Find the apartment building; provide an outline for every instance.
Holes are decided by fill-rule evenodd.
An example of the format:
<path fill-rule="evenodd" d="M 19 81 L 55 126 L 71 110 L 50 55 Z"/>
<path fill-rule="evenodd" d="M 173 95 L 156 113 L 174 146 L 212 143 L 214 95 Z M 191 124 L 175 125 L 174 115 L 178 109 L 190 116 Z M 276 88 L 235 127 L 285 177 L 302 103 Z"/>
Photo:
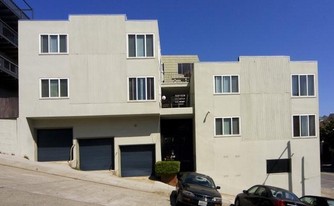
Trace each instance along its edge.
<path fill-rule="evenodd" d="M 20 67 L 19 102 L 20 116 L 18 120 L 16 154 L 37 161 L 69 161 L 71 167 L 83 170 L 112 170 L 117 176 L 150 176 L 156 161 L 174 159 L 181 161 L 181 170 L 202 172 L 213 177 L 224 193 L 234 194 L 255 184 L 270 184 L 287 188 L 298 194 L 320 194 L 320 163 L 318 117 L 318 100 L 317 63 L 312 61 L 292 61 L 287 56 L 261 57 L 241 57 L 235 62 L 200 62 L 196 55 L 160 56 L 160 40 L 157 20 L 129 20 L 123 15 L 75 15 L 64 21 L 20 21 L 19 26 L 20 34 L 19 63 Z"/>

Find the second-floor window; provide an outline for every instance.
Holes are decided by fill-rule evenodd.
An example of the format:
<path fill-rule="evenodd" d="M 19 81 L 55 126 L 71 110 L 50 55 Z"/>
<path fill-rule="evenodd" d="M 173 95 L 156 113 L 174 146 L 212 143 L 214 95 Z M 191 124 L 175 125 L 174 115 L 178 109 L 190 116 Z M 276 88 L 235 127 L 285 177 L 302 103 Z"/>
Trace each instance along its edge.
<path fill-rule="evenodd" d="M 68 79 L 57 79 L 51 78 L 53 79 L 41 79 L 40 81 L 41 87 L 40 85 L 41 91 L 41 98 L 65 98 L 69 96 Z"/>
<path fill-rule="evenodd" d="M 237 75 L 225 75 L 221 76 L 214 76 L 214 93 L 217 94 L 224 94 L 239 93 L 239 76 Z"/>
<path fill-rule="evenodd" d="M 316 135 L 315 124 L 315 115 L 294 115 L 293 118 L 293 136 L 296 137 L 311 137 Z"/>
<path fill-rule="evenodd" d="M 128 57 L 143 57 L 141 58 L 150 57 L 154 57 L 154 45 L 153 34 L 129 34 L 128 37 Z"/>
<path fill-rule="evenodd" d="M 218 136 L 222 135 L 225 136 L 240 135 L 240 128 L 239 117 L 226 117 L 224 118 L 215 118 L 215 135 Z"/>
<path fill-rule="evenodd" d="M 40 53 L 43 54 L 55 54 L 68 53 L 68 38 L 66 34 L 42 34 L 40 37 Z"/>
<path fill-rule="evenodd" d="M 129 100 L 154 100 L 155 96 L 154 87 L 154 78 L 152 77 L 131 77 L 133 78 L 129 78 Z"/>
<path fill-rule="evenodd" d="M 300 97 L 315 96 L 315 90 L 314 79 L 314 75 L 292 75 L 292 96 L 296 97 Z"/>

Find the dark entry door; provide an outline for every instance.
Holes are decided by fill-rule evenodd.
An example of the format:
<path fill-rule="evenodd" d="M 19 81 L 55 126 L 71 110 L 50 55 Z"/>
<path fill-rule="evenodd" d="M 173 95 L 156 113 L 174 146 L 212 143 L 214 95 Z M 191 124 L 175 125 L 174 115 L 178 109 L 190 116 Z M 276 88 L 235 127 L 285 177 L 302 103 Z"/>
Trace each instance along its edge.
<path fill-rule="evenodd" d="M 120 147 L 121 153 L 121 176 L 123 177 L 138 176 L 149 176 L 152 174 L 155 161 L 155 145 L 132 145 L 130 146 L 122 146 Z"/>
<path fill-rule="evenodd" d="M 69 160 L 70 156 L 70 149 L 72 145 L 72 141 L 73 137 L 72 133 L 72 129 L 39 129 L 41 130 L 37 130 L 37 157 L 38 161 L 65 161 Z"/>
<path fill-rule="evenodd" d="M 114 142 L 113 138 L 103 138 L 98 139 L 81 139 L 79 140 L 80 160 L 80 169 L 83 170 L 107 170 L 114 169 Z"/>

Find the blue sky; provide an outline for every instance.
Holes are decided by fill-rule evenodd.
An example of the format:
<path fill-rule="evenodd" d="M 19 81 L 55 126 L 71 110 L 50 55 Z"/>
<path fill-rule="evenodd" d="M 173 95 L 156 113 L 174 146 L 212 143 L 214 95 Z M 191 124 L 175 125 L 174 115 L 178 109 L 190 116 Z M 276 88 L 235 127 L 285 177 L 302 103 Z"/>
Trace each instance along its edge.
<path fill-rule="evenodd" d="M 201 61 L 237 61 L 239 56 L 250 55 L 281 55 L 290 56 L 292 60 L 318 60 L 319 80 L 319 87 L 320 115 L 327 115 L 334 112 L 334 0 L 328 0 L 26 0 L 34 10 L 34 19 L 41 20 L 66 20 L 70 14 L 126 14 L 129 19 L 155 19 L 159 21 L 160 39 L 163 55 L 172 54 L 198 54 Z"/>

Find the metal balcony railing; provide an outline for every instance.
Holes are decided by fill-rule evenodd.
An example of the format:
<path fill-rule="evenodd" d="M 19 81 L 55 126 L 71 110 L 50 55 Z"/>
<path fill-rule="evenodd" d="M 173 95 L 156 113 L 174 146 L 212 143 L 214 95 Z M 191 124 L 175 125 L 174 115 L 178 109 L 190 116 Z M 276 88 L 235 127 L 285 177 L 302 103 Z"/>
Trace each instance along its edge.
<path fill-rule="evenodd" d="M 10 28 L 7 24 L 0 20 L 0 34 L 1 36 L 9 41 L 17 47 L 18 45 L 18 36 L 17 32 Z"/>
<path fill-rule="evenodd" d="M 10 75 L 16 78 L 18 78 L 18 66 L 4 57 L 0 55 L 0 70 L 5 72 Z"/>
<path fill-rule="evenodd" d="M 189 95 L 187 94 L 175 94 L 175 95 L 168 97 L 164 96 L 164 98 L 162 100 L 162 108 L 168 108 L 185 107 L 190 107 Z"/>
<path fill-rule="evenodd" d="M 180 74 L 176 72 L 163 72 L 162 77 L 163 81 L 162 84 L 181 84 L 188 83 L 190 82 L 190 78 L 191 74 Z"/>

